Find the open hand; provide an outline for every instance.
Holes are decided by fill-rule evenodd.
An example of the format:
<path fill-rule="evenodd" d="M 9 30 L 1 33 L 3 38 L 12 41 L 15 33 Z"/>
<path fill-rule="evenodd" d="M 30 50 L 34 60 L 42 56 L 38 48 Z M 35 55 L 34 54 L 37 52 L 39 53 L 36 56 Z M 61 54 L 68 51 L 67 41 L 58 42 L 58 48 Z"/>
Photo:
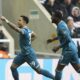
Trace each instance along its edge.
<path fill-rule="evenodd" d="M 6 18 L 3 16 L 0 17 L 0 18 L 2 21 L 6 21 Z"/>
<path fill-rule="evenodd" d="M 7 22 L 5 23 L 9 23 L 8 19 L 7 19 L 3 16 L 0 17 L 1 20 Z"/>

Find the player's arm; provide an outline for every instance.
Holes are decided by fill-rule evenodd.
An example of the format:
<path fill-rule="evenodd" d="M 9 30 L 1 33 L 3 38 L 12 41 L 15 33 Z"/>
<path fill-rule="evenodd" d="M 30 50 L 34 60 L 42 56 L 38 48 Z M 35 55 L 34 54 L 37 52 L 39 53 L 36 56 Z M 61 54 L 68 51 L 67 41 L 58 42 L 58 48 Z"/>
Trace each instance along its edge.
<path fill-rule="evenodd" d="M 56 52 L 61 48 L 68 44 L 69 44 L 70 40 L 70 37 L 66 31 L 62 29 L 61 31 L 60 29 L 60 32 L 62 35 L 64 39 L 64 42 L 61 44 L 57 46 L 52 49 L 55 53 Z"/>
<path fill-rule="evenodd" d="M 20 28 L 19 28 L 14 24 L 7 19 L 3 16 L 0 17 L 1 20 L 6 22 L 11 28 L 18 32 L 23 34 L 23 33 Z"/>
<path fill-rule="evenodd" d="M 47 40 L 47 44 L 50 43 L 51 43 L 56 40 L 58 40 L 58 37 L 53 37 L 55 38 L 49 39 Z"/>
<path fill-rule="evenodd" d="M 64 42 L 58 46 L 60 46 L 60 48 L 61 48 L 68 44 L 69 44 L 70 40 L 71 42 L 70 38 L 71 38 L 69 34 L 64 30 L 61 30 L 61 33 L 64 39 Z"/>
<path fill-rule="evenodd" d="M 31 41 L 34 41 L 36 38 L 36 33 L 32 32 L 31 37 Z"/>

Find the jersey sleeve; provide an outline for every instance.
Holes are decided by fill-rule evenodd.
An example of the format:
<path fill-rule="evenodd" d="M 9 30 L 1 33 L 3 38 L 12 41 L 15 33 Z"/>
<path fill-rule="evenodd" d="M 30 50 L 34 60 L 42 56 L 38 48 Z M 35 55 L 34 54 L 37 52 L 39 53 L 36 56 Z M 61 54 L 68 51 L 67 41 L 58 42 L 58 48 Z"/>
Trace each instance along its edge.
<path fill-rule="evenodd" d="M 26 35 L 24 34 L 28 33 L 27 29 L 21 29 L 21 30 L 22 35 Z"/>

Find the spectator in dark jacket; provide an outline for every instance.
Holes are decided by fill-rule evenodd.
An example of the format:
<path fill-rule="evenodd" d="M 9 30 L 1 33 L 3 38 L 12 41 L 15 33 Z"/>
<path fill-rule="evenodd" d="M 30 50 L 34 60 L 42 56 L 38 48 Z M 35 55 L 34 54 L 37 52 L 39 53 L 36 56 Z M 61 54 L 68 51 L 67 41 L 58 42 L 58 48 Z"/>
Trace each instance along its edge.
<path fill-rule="evenodd" d="M 72 4 L 72 0 L 64 0 L 63 4 L 65 7 L 68 13 L 68 16 L 71 16 L 71 12 L 74 5 Z"/>
<path fill-rule="evenodd" d="M 76 4 L 77 8 L 78 6 L 80 10 L 80 0 L 78 0 Z"/>
<path fill-rule="evenodd" d="M 52 15 L 54 3 L 54 0 L 46 0 L 44 4 L 43 5 L 47 10 L 50 14 L 51 15 Z"/>
<path fill-rule="evenodd" d="M 68 16 L 66 8 L 61 4 L 60 4 L 59 0 L 45 0 L 47 1 L 43 4 L 44 6 L 52 16 L 52 12 L 53 13 L 57 10 L 58 10 L 62 11 L 63 15 L 63 19 L 66 20 L 67 16 Z"/>

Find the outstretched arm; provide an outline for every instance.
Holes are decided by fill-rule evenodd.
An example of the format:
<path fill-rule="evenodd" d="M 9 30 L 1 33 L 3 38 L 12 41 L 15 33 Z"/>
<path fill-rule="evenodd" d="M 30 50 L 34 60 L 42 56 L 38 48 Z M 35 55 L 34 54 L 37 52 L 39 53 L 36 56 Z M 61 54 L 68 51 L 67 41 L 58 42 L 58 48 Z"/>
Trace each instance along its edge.
<path fill-rule="evenodd" d="M 61 48 L 68 44 L 69 44 L 70 40 L 71 42 L 71 37 L 68 33 L 67 31 L 63 30 L 61 30 L 61 33 L 64 39 L 64 42 L 58 46 L 60 46 L 60 48 Z"/>
<path fill-rule="evenodd" d="M 47 40 L 47 44 L 52 42 L 59 39 L 57 38 L 59 37 L 55 37 L 51 39 L 49 39 Z"/>
<path fill-rule="evenodd" d="M 6 22 L 11 28 L 18 32 L 23 34 L 23 33 L 20 28 L 19 28 L 14 24 L 7 19 L 3 16 L 0 17 L 1 20 Z"/>
<path fill-rule="evenodd" d="M 69 43 L 71 40 L 71 38 L 67 31 L 62 29 L 61 31 L 60 29 L 60 32 L 62 35 L 64 39 L 64 42 L 57 46 L 53 48 L 53 51 L 56 52 L 61 48 L 68 44 L 69 44 Z"/>

